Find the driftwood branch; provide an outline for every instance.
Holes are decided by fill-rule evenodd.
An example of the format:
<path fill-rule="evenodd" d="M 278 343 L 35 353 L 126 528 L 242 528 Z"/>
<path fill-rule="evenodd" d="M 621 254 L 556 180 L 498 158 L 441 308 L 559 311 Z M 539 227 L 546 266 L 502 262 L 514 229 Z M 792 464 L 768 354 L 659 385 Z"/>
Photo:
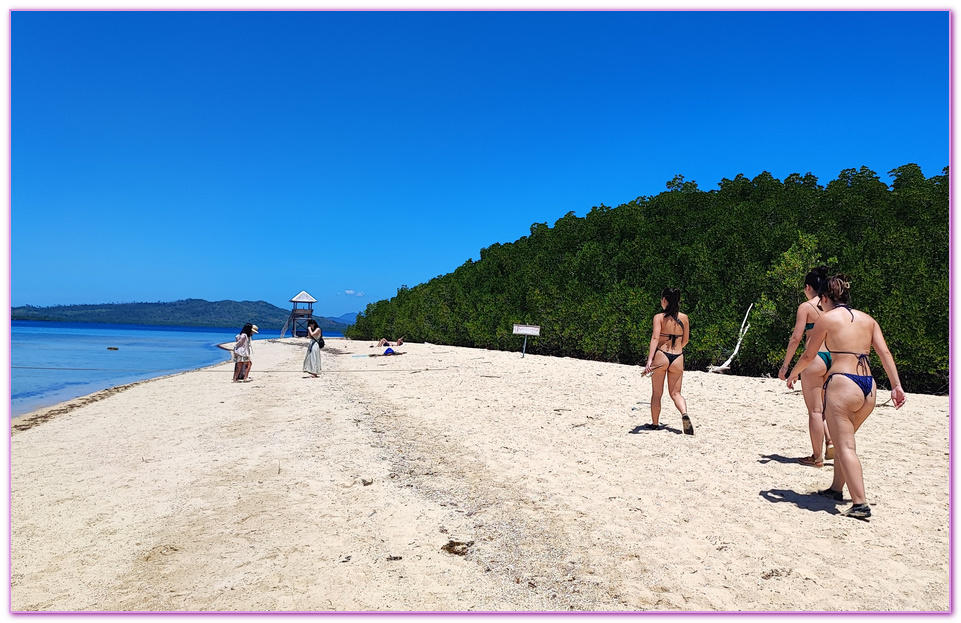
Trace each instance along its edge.
<path fill-rule="evenodd" d="M 732 362 L 737 353 L 745 335 L 750 327 L 747 321 L 750 312 L 753 307 L 753 302 L 749 307 L 746 313 L 739 332 L 739 337 L 734 350 L 728 359 L 724 363 L 719 366 L 708 366 L 708 372 L 722 372 L 729 369 Z"/>

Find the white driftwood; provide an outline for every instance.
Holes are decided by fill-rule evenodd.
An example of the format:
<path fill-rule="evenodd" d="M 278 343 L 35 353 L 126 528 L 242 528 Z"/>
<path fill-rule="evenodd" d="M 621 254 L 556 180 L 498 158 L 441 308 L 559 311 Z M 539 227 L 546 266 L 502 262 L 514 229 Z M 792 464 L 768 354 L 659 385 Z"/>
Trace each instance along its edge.
<path fill-rule="evenodd" d="M 708 366 L 708 372 L 722 372 L 729 369 L 730 365 L 737 353 L 744 337 L 751 325 L 747 324 L 747 319 L 751 310 L 753 307 L 753 302 L 749 307 L 746 313 L 739 332 L 739 338 L 734 350 L 729 358 L 720 366 Z"/>

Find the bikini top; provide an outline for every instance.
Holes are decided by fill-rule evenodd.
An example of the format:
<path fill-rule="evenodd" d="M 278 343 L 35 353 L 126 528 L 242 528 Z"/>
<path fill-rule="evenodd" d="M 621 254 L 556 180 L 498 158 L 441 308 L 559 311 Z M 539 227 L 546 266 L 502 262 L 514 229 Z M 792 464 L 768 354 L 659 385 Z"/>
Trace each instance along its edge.
<path fill-rule="evenodd" d="M 671 348 L 674 349 L 676 344 L 676 340 L 683 337 L 683 333 L 681 334 L 671 334 L 661 333 L 660 336 L 670 338 L 671 344 Z M 683 323 L 673 316 L 668 316 L 673 319 L 683 329 Z"/>
<path fill-rule="evenodd" d="M 857 368 L 858 372 L 865 376 L 870 376 L 869 357 L 869 353 L 860 353 L 845 351 L 834 351 L 827 347 L 826 340 L 824 346 L 832 355 L 839 354 L 850 354 L 856 356 L 858 360 Z M 851 315 L 851 321 L 853 324 L 854 316 L 852 309 L 849 305 L 837 304 L 836 307 L 840 307 L 848 310 Z"/>
<path fill-rule="evenodd" d="M 815 324 L 816 323 L 806 323 L 805 327 L 805 331 L 809 331 L 814 328 Z M 818 313 L 820 316 L 820 312 L 818 311 L 816 306 L 808 300 L 808 304 L 812 305 Z"/>

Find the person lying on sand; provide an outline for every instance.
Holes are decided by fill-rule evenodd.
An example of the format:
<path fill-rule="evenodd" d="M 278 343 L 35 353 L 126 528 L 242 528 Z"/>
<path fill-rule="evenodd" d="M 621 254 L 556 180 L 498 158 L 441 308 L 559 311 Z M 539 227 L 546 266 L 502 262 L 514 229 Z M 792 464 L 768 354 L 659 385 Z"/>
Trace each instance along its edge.
<path fill-rule="evenodd" d="M 372 354 L 368 357 L 386 356 L 401 355 L 406 353 L 404 352 L 399 352 L 395 351 L 391 348 L 388 347 L 383 354 Z"/>
<path fill-rule="evenodd" d="M 391 346 L 392 344 L 385 338 L 381 338 L 376 345 L 371 345 L 370 348 L 375 346 L 379 347 L 384 346 Z M 403 344 L 404 337 L 399 338 L 393 346 L 399 346 Z"/>

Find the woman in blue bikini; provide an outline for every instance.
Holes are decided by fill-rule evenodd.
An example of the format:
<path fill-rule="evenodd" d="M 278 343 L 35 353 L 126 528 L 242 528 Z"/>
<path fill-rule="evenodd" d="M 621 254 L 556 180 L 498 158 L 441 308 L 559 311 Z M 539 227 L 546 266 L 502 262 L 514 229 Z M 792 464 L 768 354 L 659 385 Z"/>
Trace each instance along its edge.
<path fill-rule="evenodd" d="M 869 366 L 869 351 L 873 347 L 878 356 L 892 386 L 891 395 L 895 408 L 900 408 L 906 401 L 894 360 L 887 346 L 879 325 L 871 316 L 850 307 L 850 285 L 844 275 L 836 275 L 826 280 L 819 293 L 820 304 L 824 311 L 809 334 L 808 347 L 788 376 L 788 384 L 800 372 L 810 365 L 817 355 L 816 349 L 823 344 L 832 355 L 832 366 L 824 385 L 823 404 L 829 430 L 835 443 L 836 453 L 833 482 L 830 488 L 817 492 L 838 502 L 843 500 L 843 486 L 847 483 L 853 506 L 844 515 L 865 520 L 871 516 L 871 510 L 866 501 L 861 464 L 856 454 L 855 433 L 875 407 L 877 388 Z"/>
<path fill-rule="evenodd" d="M 799 459 L 800 464 L 819 468 L 823 466 L 824 459 L 834 459 L 834 449 L 831 437 L 824 420 L 821 388 L 831 363 L 831 354 L 822 346 L 817 358 L 805 369 L 800 378 L 802 392 L 809 416 L 809 433 L 813 451 L 812 456 Z M 806 333 L 812 330 L 820 313 L 818 309 L 818 291 L 827 278 L 828 267 L 822 265 L 806 274 L 803 290 L 807 300 L 799 305 L 796 315 L 796 323 L 788 344 L 783 364 L 779 370 L 778 377 L 782 380 L 786 380 L 786 374 L 797 349 Z M 822 455 L 822 445 L 826 446 Z"/>
<path fill-rule="evenodd" d="M 661 306 L 664 311 L 654 316 L 652 337 L 646 365 L 643 374 L 652 376 L 653 391 L 651 401 L 652 423 L 647 427 L 657 429 L 666 428 L 658 422 L 665 376 L 667 378 L 669 394 L 682 415 L 683 433 L 693 436 L 694 430 L 687 412 L 686 402 L 681 394 L 683 371 L 683 350 L 689 341 L 690 333 L 689 319 L 686 314 L 679 312 L 680 292 L 677 288 L 667 288 L 662 293 Z"/>

